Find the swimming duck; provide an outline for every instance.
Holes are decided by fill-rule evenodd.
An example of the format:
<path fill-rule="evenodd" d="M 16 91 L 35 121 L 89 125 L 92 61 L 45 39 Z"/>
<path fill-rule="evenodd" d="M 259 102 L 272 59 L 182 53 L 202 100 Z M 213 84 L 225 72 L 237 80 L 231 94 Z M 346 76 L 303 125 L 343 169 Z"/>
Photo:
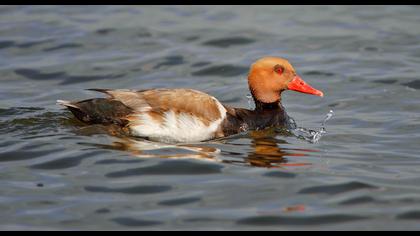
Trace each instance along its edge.
<path fill-rule="evenodd" d="M 288 124 L 289 118 L 281 103 L 281 93 L 286 90 L 291 90 L 323 97 L 323 92 L 315 89 L 300 78 L 293 67 L 286 59 L 275 57 L 263 57 L 251 65 L 248 77 L 248 83 L 255 105 L 255 109 L 234 108 L 223 104 L 214 97 L 203 92 L 191 89 L 180 88 L 170 89 L 165 88 L 144 90 L 110 89 L 88 89 L 106 94 L 108 98 L 96 98 L 79 101 L 71 101 L 57 100 L 58 103 L 66 107 L 81 121 L 88 124 L 117 125 L 131 135 L 146 138 L 153 141 L 170 142 L 195 142 L 224 137 L 250 130 L 259 130 L 275 126 L 284 126 Z"/>

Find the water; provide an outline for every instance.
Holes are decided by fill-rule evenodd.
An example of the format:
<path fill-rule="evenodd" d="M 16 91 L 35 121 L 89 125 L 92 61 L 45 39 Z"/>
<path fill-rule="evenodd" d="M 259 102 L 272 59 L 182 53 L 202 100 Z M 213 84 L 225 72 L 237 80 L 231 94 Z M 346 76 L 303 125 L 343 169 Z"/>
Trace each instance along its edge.
<path fill-rule="evenodd" d="M 317 130 L 319 131 L 303 128 L 305 127 L 299 127 L 296 125 L 296 121 L 292 118 L 290 118 L 290 126 L 289 131 L 294 135 L 297 137 L 305 140 L 312 143 L 315 143 L 319 141 L 323 135 L 327 133 L 325 126 L 326 122 L 330 119 L 331 119 L 334 113 L 331 109 L 326 115 L 326 116 L 322 122 L 321 126 L 322 127 Z"/>
<path fill-rule="evenodd" d="M 266 230 L 311 229 L 420 229 L 420 161 L 418 148 L 420 133 L 420 87 L 419 6 L 195 6 L 191 7 L 179 6 L 2 6 L 0 14 L 0 229 L 73 229 L 153 229 L 262 229 Z M 85 126 L 72 118 L 70 113 L 54 103 L 58 99 L 72 100 L 100 96 L 86 88 L 123 88 L 186 87 L 206 91 L 230 106 L 248 107 L 246 74 L 250 64 L 258 58 L 266 55 L 281 56 L 289 59 L 303 80 L 326 93 L 323 98 L 288 91 L 283 94 L 283 104 L 308 141 L 289 130 L 268 130 L 241 134 L 225 139 L 201 143 L 177 145 L 161 144 L 125 137 L 99 126 Z M 335 115 L 323 125 L 322 120 L 332 109 Z"/>

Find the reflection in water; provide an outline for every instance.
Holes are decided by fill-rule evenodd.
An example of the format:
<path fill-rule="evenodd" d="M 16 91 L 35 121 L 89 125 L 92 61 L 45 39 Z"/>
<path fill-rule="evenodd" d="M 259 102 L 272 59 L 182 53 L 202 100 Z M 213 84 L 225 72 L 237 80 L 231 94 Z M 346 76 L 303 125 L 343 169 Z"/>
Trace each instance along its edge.
<path fill-rule="evenodd" d="M 288 163 L 287 156 L 304 156 L 307 154 L 301 153 L 292 153 L 285 149 L 278 147 L 279 140 L 277 140 L 271 136 L 264 136 L 265 133 L 261 133 L 257 131 L 253 132 L 249 135 L 253 138 L 251 146 L 255 149 L 247 155 L 249 156 L 245 159 L 250 165 L 260 167 L 272 167 L 291 166 L 295 166 L 308 165 L 311 163 Z M 285 140 L 281 142 L 286 143 Z"/>
<path fill-rule="evenodd" d="M 310 163 L 301 162 L 295 163 L 289 163 L 288 156 L 295 157 L 302 157 L 308 155 L 301 151 L 315 151 L 313 150 L 291 149 L 280 148 L 277 144 L 287 144 L 286 141 L 275 138 L 277 134 L 276 129 L 273 128 L 260 131 L 251 131 L 248 136 L 252 139 L 251 146 L 253 149 L 251 153 L 250 151 L 245 159 L 246 162 L 253 166 L 271 168 L 276 167 L 295 166 L 299 166 L 310 165 Z M 292 151 L 299 151 L 297 152 L 290 152 Z"/>
<path fill-rule="evenodd" d="M 238 165 L 248 165 L 258 167 L 273 168 L 277 168 L 289 166 L 306 166 L 312 164 L 307 162 L 294 162 L 290 163 L 288 158 L 303 157 L 308 155 L 307 152 L 320 152 L 317 150 L 284 148 L 279 147 L 279 144 L 288 144 L 286 141 L 278 138 L 279 131 L 274 128 L 258 131 L 252 131 L 246 134 L 239 134 L 241 138 L 251 139 L 251 144 L 252 150 L 237 157 L 228 160 L 223 158 L 220 154 L 221 150 L 215 146 L 222 143 L 229 146 L 229 143 L 236 140 L 238 136 L 229 137 L 221 139 L 205 142 L 182 144 L 172 144 L 155 142 L 139 138 L 129 137 L 125 131 L 116 126 L 91 125 L 83 127 L 77 131 L 78 134 L 87 135 L 102 133 L 106 133 L 113 136 L 116 140 L 109 144 L 94 144 L 95 146 L 107 149 L 126 151 L 137 157 L 146 158 L 194 159 L 198 159 L 206 161 L 228 163 Z M 249 147 L 247 143 L 244 147 Z"/>
<path fill-rule="evenodd" d="M 126 151 L 137 157 L 148 158 L 153 158 L 157 157 L 159 158 L 182 159 L 188 158 L 191 159 L 198 159 L 212 161 L 218 161 L 217 154 L 221 151 L 218 149 L 213 147 L 190 144 L 174 144 L 155 142 L 140 138 L 137 138 L 128 136 L 126 131 L 118 126 L 110 125 L 106 126 L 100 125 L 91 125 L 80 128 L 76 132 L 81 135 L 106 134 L 113 136 L 116 140 L 111 143 L 113 144 L 94 144 L 94 146 L 110 149 Z M 92 145 L 90 142 L 88 145 Z"/>
<path fill-rule="evenodd" d="M 181 159 L 199 159 L 211 161 L 219 161 L 217 155 L 221 151 L 218 149 L 213 147 L 203 146 L 195 146 L 192 144 L 173 144 L 159 143 L 146 140 L 139 139 L 128 137 L 119 138 L 119 141 L 115 141 L 112 143 L 112 147 L 119 150 L 129 151 L 132 154 L 139 157 L 148 158 L 152 158 L 156 157 L 160 158 Z"/>

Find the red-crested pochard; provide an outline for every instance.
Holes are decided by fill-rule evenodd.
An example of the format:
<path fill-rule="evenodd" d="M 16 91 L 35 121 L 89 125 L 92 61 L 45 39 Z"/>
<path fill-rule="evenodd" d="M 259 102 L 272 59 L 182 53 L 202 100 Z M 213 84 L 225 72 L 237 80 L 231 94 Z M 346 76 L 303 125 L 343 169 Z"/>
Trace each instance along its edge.
<path fill-rule="evenodd" d="M 96 98 L 73 102 L 60 100 L 56 101 L 66 107 L 81 121 L 90 124 L 116 125 L 120 126 L 131 135 L 145 138 L 156 141 L 171 142 L 192 142 L 208 140 L 227 136 L 250 130 L 258 130 L 275 126 L 286 126 L 290 120 L 281 104 L 281 93 L 286 90 L 291 90 L 323 97 L 322 92 L 313 88 L 301 79 L 287 60 L 275 57 L 266 57 L 256 61 L 251 67 L 248 77 L 248 84 L 255 103 L 255 109 L 234 108 L 221 103 L 211 95 L 196 90 L 183 88 L 171 89 L 130 90 L 120 89 L 88 89 L 105 93 L 109 98 Z"/>

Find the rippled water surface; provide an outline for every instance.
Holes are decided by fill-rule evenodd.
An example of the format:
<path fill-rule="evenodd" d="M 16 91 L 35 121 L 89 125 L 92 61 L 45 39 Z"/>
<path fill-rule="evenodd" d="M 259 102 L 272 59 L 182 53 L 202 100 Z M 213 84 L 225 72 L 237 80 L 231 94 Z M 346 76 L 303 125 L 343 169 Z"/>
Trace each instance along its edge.
<path fill-rule="evenodd" d="M 271 6 L 254 7 L 204 6 L 118 6 L 110 7 L 88 6 L 2 6 L 0 13 L 0 229 L 99 229 L 104 230 L 159 229 L 265 229 L 269 230 L 308 229 L 420 229 L 420 112 L 420 26 L 420 8 L 413 6 L 339 6 L 335 7 Z M 268 130 L 235 136 L 224 140 L 182 145 L 162 144 L 116 135 L 100 126 L 86 126 L 75 120 L 71 114 L 54 103 L 58 99 L 83 99 L 100 95 L 83 89 L 95 87 L 144 89 L 159 87 L 187 87 L 206 91 L 230 106 L 248 107 L 246 75 L 249 65 L 258 58 L 266 55 L 281 56 L 289 59 L 303 79 L 326 94 L 321 98 L 288 91 L 283 94 L 283 104 L 299 126 L 318 131 L 326 114 L 333 109 L 334 115 L 326 124 L 327 133 L 317 142 L 312 143 L 283 131 Z"/>

